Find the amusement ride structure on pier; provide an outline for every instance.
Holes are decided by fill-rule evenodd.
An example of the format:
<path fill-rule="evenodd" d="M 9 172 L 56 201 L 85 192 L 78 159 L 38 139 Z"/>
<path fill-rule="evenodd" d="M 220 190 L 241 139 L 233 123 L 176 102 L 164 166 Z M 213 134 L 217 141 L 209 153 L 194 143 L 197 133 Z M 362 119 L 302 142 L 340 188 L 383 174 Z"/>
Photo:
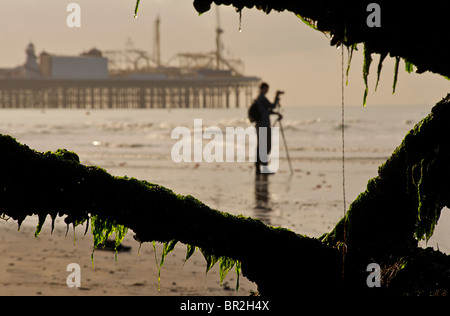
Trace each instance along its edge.
<path fill-rule="evenodd" d="M 217 108 L 240 107 L 243 101 L 250 105 L 253 92 L 260 80 L 256 77 L 243 75 L 243 64 L 241 60 L 223 58 L 221 37 L 222 31 L 218 14 L 218 22 L 216 30 L 216 50 L 208 53 L 179 53 L 165 64 L 161 63 L 160 48 L 160 18 L 156 18 L 153 54 L 130 47 L 123 50 L 113 50 L 101 51 L 94 49 L 79 56 L 63 56 L 53 55 L 43 52 L 36 58 L 34 45 L 30 43 L 26 49 L 27 59 L 24 65 L 9 69 L 0 69 L 0 108 L 75 108 L 98 109 L 133 108 Z"/>

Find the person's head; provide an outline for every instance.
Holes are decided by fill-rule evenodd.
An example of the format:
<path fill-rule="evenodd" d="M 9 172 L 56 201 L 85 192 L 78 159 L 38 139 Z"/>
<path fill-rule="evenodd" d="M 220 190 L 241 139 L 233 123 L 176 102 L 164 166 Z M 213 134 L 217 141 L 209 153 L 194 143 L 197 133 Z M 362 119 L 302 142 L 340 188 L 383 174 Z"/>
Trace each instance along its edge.
<path fill-rule="evenodd" d="M 259 87 L 260 91 L 260 94 L 265 94 L 267 93 L 269 89 L 269 85 L 265 82 L 262 82 Z"/>

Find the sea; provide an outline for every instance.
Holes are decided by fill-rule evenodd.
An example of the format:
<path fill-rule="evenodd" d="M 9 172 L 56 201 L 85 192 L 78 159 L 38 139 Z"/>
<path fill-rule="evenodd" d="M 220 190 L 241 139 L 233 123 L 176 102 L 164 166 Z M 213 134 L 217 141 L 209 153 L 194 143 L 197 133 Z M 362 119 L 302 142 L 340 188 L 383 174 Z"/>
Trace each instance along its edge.
<path fill-rule="evenodd" d="M 172 131 L 177 127 L 185 127 L 194 132 L 194 120 L 201 119 L 203 129 L 210 127 L 219 128 L 224 134 L 227 127 L 247 127 L 252 125 L 247 118 L 247 109 L 166 109 L 96 110 L 61 110 L 0 109 L 0 133 L 14 136 L 19 141 L 39 151 L 55 150 L 61 148 L 76 151 L 83 160 L 116 162 L 125 159 L 142 163 L 152 160 L 166 159 L 171 157 L 171 149 L 178 139 L 171 139 Z M 378 157 L 387 158 L 400 143 L 406 133 L 422 118 L 430 112 L 430 106 L 350 106 L 344 109 L 344 135 L 345 153 L 349 159 L 372 159 Z M 282 127 L 291 159 L 342 159 L 342 113 L 340 107 L 327 107 L 323 106 L 307 107 L 283 107 Z M 210 142 L 204 138 L 204 144 Z M 275 122 L 274 127 L 281 126 Z M 279 139 L 283 141 L 281 133 Z"/>
<path fill-rule="evenodd" d="M 283 119 L 274 125 L 279 128 L 278 141 L 272 145 L 273 156 L 279 158 L 279 166 L 275 175 L 257 179 L 251 155 L 257 150 L 247 142 L 243 151 L 248 152 L 244 161 L 208 162 L 206 156 L 199 160 L 174 162 L 172 149 L 182 139 L 171 136 L 176 127 L 191 132 L 192 145 L 195 132 L 201 129 L 203 149 L 210 143 L 218 141 L 224 150 L 238 150 L 239 145 L 226 139 L 226 128 L 252 126 L 248 120 L 246 108 L 214 109 L 116 109 L 112 110 L 88 109 L 0 109 L 0 133 L 11 135 L 19 141 L 38 151 L 53 151 L 62 148 L 76 152 L 83 164 L 100 166 L 115 175 L 133 177 L 166 186 L 177 193 L 193 195 L 212 207 L 227 212 L 255 217 L 270 225 L 286 227 L 299 233 L 315 236 L 328 232 L 343 215 L 345 210 L 354 198 L 363 191 L 368 180 L 376 175 L 378 166 L 388 158 L 409 130 L 430 112 L 432 106 L 385 106 L 346 106 L 343 113 L 340 106 L 293 106 L 281 108 Z M 207 132 L 213 130 L 223 133 L 222 137 L 209 137 Z M 441 250 L 445 242 L 439 239 Z M 195 124 L 200 118 L 202 125 Z"/>

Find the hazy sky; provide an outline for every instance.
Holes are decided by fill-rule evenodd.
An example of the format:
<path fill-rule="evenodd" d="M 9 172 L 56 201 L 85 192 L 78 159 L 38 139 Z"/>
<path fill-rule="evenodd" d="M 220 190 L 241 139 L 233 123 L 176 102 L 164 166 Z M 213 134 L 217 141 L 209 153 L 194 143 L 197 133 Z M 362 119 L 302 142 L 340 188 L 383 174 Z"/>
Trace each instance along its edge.
<path fill-rule="evenodd" d="M 24 49 L 31 40 L 35 45 L 37 54 L 44 50 L 50 53 L 65 55 L 75 55 L 95 47 L 101 50 L 124 48 L 129 36 L 136 47 L 153 52 L 154 22 L 157 16 L 161 17 L 161 56 L 163 63 L 179 52 L 207 52 L 215 49 L 215 29 L 218 21 L 215 8 L 199 17 L 190 0 L 142 0 L 137 20 L 133 18 L 135 0 L 81 0 L 75 1 L 53 0 L 16 0 L 0 2 L 0 40 L 2 44 L 0 54 L 0 67 L 12 67 L 23 63 L 25 59 Z M 329 40 L 322 34 L 307 27 L 294 14 L 287 12 L 266 14 L 255 9 L 242 11 L 242 32 L 238 31 L 240 18 L 233 8 L 220 6 L 221 25 L 225 32 L 222 36 L 226 55 L 241 58 L 245 64 L 245 74 L 259 77 L 270 84 L 269 98 L 278 88 L 287 91 L 282 100 L 282 105 L 341 105 L 341 51 L 329 46 Z M 450 81 L 434 74 L 409 74 L 404 71 L 404 63 L 401 64 L 396 94 L 392 96 L 393 60 L 389 57 L 385 62 L 378 91 L 374 93 L 378 56 L 375 56 L 369 79 L 370 90 L 367 106 L 399 104 L 411 105 L 420 104 L 433 105 L 450 91 Z M 362 76 L 362 44 L 354 55 L 348 85 L 345 91 L 346 105 L 361 105 L 364 88 Z M 81 28 L 69 28 L 66 24 L 67 15 L 66 8 L 70 2 L 77 2 L 81 8 Z"/>

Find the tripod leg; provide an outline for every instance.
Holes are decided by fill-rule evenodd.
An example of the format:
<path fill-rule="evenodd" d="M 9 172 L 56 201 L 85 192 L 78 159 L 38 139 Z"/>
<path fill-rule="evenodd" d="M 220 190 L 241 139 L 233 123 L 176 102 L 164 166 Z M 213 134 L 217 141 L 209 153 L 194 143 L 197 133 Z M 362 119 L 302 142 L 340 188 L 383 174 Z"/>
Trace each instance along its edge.
<path fill-rule="evenodd" d="M 285 149 L 286 151 L 287 159 L 288 161 L 291 174 L 292 176 L 293 172 L 293 171 L 290 158 L 288 149 L 284 133 L 283 127 L 281 121 L 282 120 L 278 120 L 280 127 L 281 132 L 284 144 Z"/>

